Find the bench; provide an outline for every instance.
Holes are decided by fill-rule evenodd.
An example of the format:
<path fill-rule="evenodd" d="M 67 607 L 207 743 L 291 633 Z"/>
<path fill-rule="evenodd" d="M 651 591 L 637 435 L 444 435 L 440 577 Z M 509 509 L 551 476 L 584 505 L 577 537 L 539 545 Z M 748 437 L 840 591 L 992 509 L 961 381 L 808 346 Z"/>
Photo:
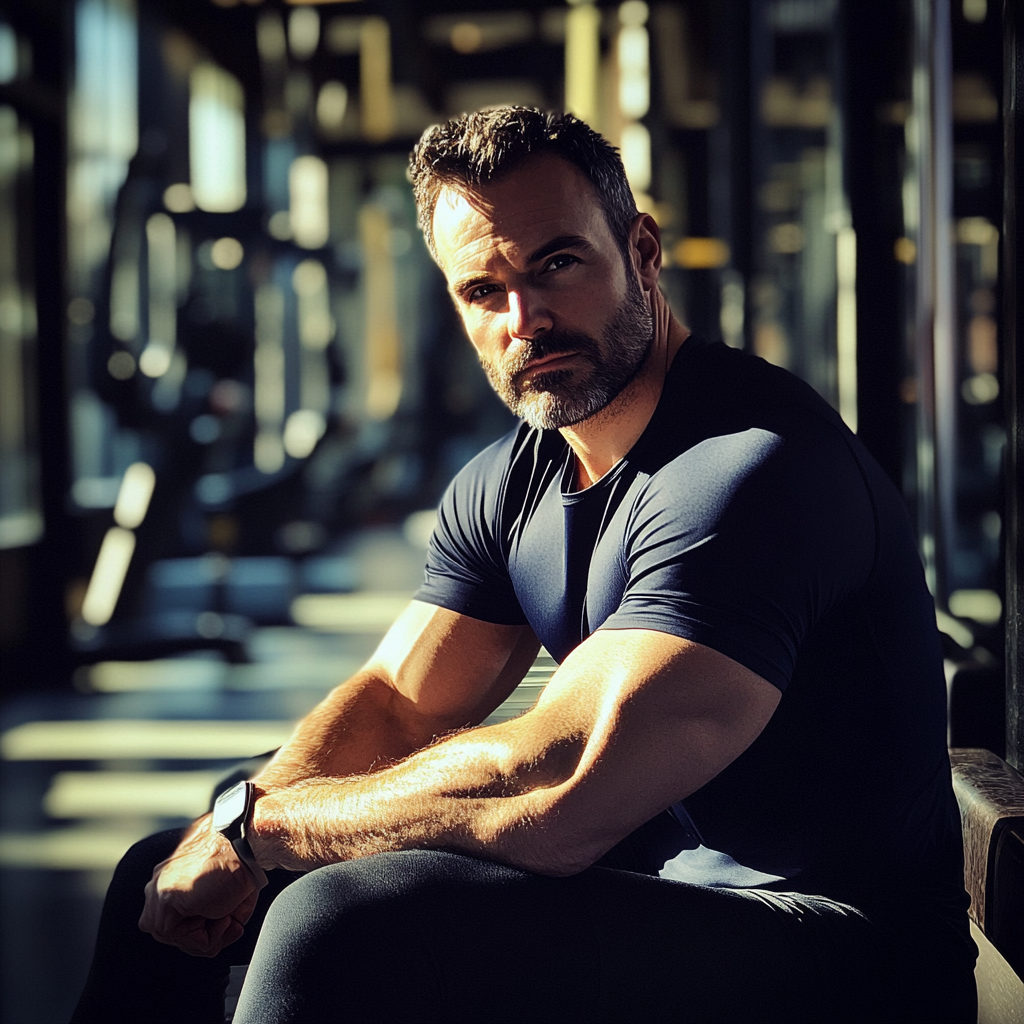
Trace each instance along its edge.
<path fill-rule="evenodd" d="M 1024 1024 L 1024 776 L 987 749 L 950 749 L 954 788 L 960 810 L 964 838 L 965 886 L 971 897 L 970 913 L 972 934 L 979 947 L 979 958 L 976 970 L 979 998 L 979 1024 Z"/>

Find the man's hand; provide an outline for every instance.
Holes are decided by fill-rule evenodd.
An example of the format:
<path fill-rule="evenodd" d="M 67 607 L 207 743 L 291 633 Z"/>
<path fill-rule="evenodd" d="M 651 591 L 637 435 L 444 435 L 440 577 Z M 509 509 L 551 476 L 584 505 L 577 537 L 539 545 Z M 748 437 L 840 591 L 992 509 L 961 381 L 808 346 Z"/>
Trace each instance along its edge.
<path fill-rule="evenodd" d="M 151 934 L 157 941 L 176 946 L 190 955 L 212 957 L 242 936 L 244 926 L 255 908 L 259 889 L 249 869 L 240 861 L 228 840 L 212 830 L 209 814 L 196 822 L 170 857 L 157 865 L 145 890 L 145 906 L 139 922 L 140 929 Z"/>

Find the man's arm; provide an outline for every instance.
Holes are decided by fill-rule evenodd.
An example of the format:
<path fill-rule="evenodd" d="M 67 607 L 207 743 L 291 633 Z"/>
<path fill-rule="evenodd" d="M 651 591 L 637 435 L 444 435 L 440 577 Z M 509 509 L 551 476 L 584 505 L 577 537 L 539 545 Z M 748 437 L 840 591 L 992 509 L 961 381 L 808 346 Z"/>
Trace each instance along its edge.
<path fill-rule="evenodd" d="M 268 792 L 311 778 L 373 773 L 431 743 L 437 737 L 480 722 L 511 693 L 535 658 L 540 645 L 529 627 L 488 623 L 414 600 L 397 620 L 363 670 L 338 687 L 300 723 L 289 740 L 254 781 Z"/>
<path fill-rule="evenodd" d="M 356 778 L 312 778 L 266 794 L 256 802 L 251 841 L 260 865 L 301 870 L 383 851 L 417 848 L 448 848 L 547 874 L 568 875 L 589 866 L 624 836 L 669 805 L 700 788 L 746 749 L 767 723 L 781 698 L 777 688 L 719 652 L 658 631 L 600 629 L 576 649 L 559 669 L 534 709 L 512 721 L 451 736 L 371 776 Z"/>
<path fill-rule="evenodd" d="M 361 776 L 376 772 L 430 743 L 435 737 L 483 720 L 518 685 L 540 646 L 529 627 L 491 624 L 424 603 L 413 602 L 396 621 L 364 669 L 336 689 L 303 721 L 256 781 L 264 792 L 293 791 L 289 788 L 320 777 Z M 209 814 L 195 821 L 171 857 L 157 866 L 148 887 L 139 928 L 194 955 L 212 956 L 239 937 L 256 904 L 257 887 L 249 871 L 238 859 L 229 841 L 212 830 Z"/>
<path fill-rule="evenodd" d="M 779 691 L 755 673 L 710 649 L 658 631 L 599 630 L 578 647 L 558 670 L 535 708 L 513 721 L 451 735 L 394 764 L 360 776 L 322 777 L 310 772 L 310 756 L 344 771 L 364 770 L 400 754 L 401 744 L 382 754 L 349 759 L 331 737 L 348 726 L 344 714 L 325 724 L 314 716 L 309 734 L 302 725 L 288 746 L 296 760 L 298 781 L 288 785 L 284 770 L 255 804 L 250 840 L 260 866 L 302 870 L 383 851 L 416 848 L 448 848 L 557 876 L 582 870 L 654 814 L 704 785 L 748 747 L 767 723 L 780 699 Z M 450 726 L 467 719 L 467 708 L 491 706 L 511 689 L 510 680 L 523 672 L 537 644 L 522 628 L 493 626 L 455 614 L 412 609 L 409 617 L 426 616 L 426 625 L 411 631 L 419 640 L 419 652 L 386 643 L 366 671 L 401 692 L 400 712 L 407 700 L 424 709 L 402 722 L 425 720 Z M 225 889 L 237 890 L 246 872 L 224 840 L 202 823 L 151 880 L 140 926 L 161 940 L 201 955 L 212 955 L 240 934 L 252 894 L 238 891 L 236 911 L 226 912 Z M 459 680 L 472 677 L 487 660 L 488 645 L 495 666 L 486 687 L 465 690 Z M 459 654 L 460 640 L 474 638 L 478 644 Z M 423 738 L 429 730 L 417 725 L 408 735 Z M 317 754 L 318 735 L 332 750 Z"/>

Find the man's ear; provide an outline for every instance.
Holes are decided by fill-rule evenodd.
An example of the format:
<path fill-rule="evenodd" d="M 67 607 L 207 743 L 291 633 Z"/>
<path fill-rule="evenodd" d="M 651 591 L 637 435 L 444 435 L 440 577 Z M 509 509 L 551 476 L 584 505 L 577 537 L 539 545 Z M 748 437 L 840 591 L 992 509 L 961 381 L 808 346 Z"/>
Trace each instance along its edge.
<path fill-rule="evenodd" d="M 630 255 L 641 286 L 646 292 L 656 287 L 662 264 L 662 253 L 659 227 L 651 215 L 646 213 L 639 213 L 632 224 L 630 231 Z"/>

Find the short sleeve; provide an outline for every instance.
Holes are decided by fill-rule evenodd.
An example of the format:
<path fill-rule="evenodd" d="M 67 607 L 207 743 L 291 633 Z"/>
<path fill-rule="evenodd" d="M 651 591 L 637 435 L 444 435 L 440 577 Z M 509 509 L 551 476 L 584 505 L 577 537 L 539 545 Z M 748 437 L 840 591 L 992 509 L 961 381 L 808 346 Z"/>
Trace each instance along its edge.
<path fill-rule="evenodd" d="M 457 475 L 446 491 L 438 511 L 438 520 L 429 543 L 423 584 L 414 596 L 416 600 L 441 606 L 478 619 L 500 624 L 519 625 L 527 621 L 512 586 L 501 533 L 501 510 L 510 435 L 481 452 Z"/>
<path fill-rule="evenodd" d="M 872 570 L 875 530 L 873 508 L 859 466 L 839 432 L 818 422 L 814 431 L 751 429 L 702 441 L 652 476 L 632 507 L 621 556 L 626 586 L 618 606 L 599 628 L 649 628 L 680 636 L 719 651 L 783 690 L 789 684 L 803 640 L 822 617 L 866 581 Z"/>

